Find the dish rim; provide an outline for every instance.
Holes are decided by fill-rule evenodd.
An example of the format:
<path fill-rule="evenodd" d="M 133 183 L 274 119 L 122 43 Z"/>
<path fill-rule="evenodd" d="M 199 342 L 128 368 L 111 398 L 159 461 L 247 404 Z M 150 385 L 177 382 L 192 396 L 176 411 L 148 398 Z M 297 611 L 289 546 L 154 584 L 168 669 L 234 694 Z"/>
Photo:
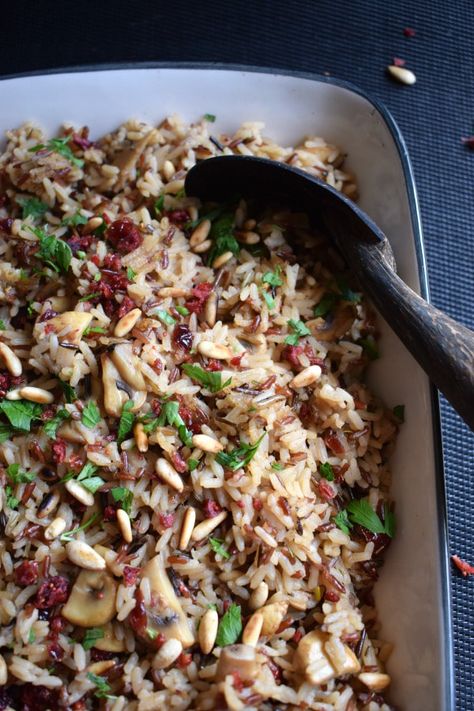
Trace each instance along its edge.
<path fill-rule="evenodd" d="M 373 97 L 370 93 L 346 80 L 310 72 L 282 68 L 220 62 L 178 61 L 124 61 L 126 62 L 98 63 L 52 68 L 21 72 L 0 76 L 0 81 L 53 75 L 105 71 L 156 69 L 209 70 L 243 72 L 284 76 L 332 85 L 349 91 L 363 98 L 374 107 L 385 123 L 393 140 L 401 162 L 413 232 L 417 271 L 420 284 L 420 294 L 426 301 L 430 302 L 426 255 L 424 245 L 419 203 L 415 183 L 414 172 L 403 135 L 394 118 L 383 102 Z M 454 662 L 449 559 L 449 540 L 447 510 L 446 483 L 444 464 L 439 396 L 435 387 L 430 383 L 431 416 L 433 439 L 436 500 L 439 543 L 438 552 L 440 575 L 440 590 L 442 630 L 442 640 L 446 643 L 442 652 L 444 664 L 444 688 L 443 699 L 446 710 L 455 708 Z"/>

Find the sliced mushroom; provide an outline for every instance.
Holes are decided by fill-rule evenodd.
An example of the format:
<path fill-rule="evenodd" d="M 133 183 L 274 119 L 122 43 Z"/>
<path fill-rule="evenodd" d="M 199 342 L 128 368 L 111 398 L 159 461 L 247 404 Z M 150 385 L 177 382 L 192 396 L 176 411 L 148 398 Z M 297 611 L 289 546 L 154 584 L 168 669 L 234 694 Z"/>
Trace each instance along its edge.
<path fill-rule="evenodd" d="M 324 342 L 337 340 L 346 334 L 351 327 L 354 320 L 354 309 L 350 306 L 344 306 L 339 308 L 333 317 L 329 316 L 326 320 L 321 322 L 321 319 L 313 320 L 306 323 L 311 329 L 316 339 Z"/>
<path fill-rule="evenodd" d="M 242 680 L 252 680 L 256 678 L 259 671 L 259 667 L 256 657 L 256 651 L 254 647 L 246 644 L 235 644 L 223 648 L 220 655 L 216 672 L 216 681 L 223 681 L 227 675 L 237 672 Z"/>
<path fill-rule="evenodd" d="M 103 637 L 95 641 L 93 646 L 97 649 L 104 651 L 118 653 L 126 651 L 124 640 L 120 640 L 115 637 L 113 626 L 110 622 L 102 626 L 101 629 L 103 633 Z"/>
<path fill-rule="evenodd" d="M 162 634 L 168 639 L 175 638 L 180 640 L 184 648 L 191 646 L 195 642 L 195 638 L 165 570 L 159 557 L 157 555 L 144 566 L 142 577 L 148 578 L 150 585 L 152 597 L 156 603 L 151 607 L 147 609 L 147 628 Z"/>
<path fill-rule="evenodd" d="M 60 426 L 60 427 L 57 431 L 57 435 L 68 442 L 80 444 L 84 444 L 85 442 L 84 436 L 81 433 L 77 428 L 74 422 L 67 422 Z"/>
<path fill-rule="evenodd" d="M 70 623 L 83 627 L 96 627 L 104 625 L 112 620 L 116 612 L 116 602 L 117 584 L 111 575 L 104 571 L 93 571 L 83 570 L 76 579 L 67 602 L 62 610 L 62 614 Z"/>
<path fill-rule="evenodd" d="M 360 671 L 360 664 L 356 656 L 348 646 L 344 645 L 345 658 L 343 662 L 338 662 L 337 667 L 326 650 L 326 644 L 330 639 L 329 635 L 319 630 L 314 630 L 303 637 L 299 643 L 293 659 L 293 664 L 306 678 L 308 682 L 317 685 L 325 684 L 330 680 L 342 675 L 356 673 Z"/>
<path fill-rule="evenodd" d="M 140 362 L 137 356 L 133 352 L 131 343 L 118 343 L 110 352 L 110 356 L 122 379 L 137 391 L 146 391 L 146 384 L 140 368 Z"/>
<path fill-rule="evenodd" d="M 372 691 L 378 693 L 382 691 L 389 685 L 391 681 L 391 677 L 387 674 L 379 672 L 363 672 L 358 675 L 359 680 L 368 688 Z"/>
<path fill-rule="evenodd" d="M 114 157 L 113 165 L 120 169 L 120 176 L 114 187 L 114 191 L 120 190 L 124 187 L 125 183 L 128 178 L 130 173 L 135 167 L 145 148 L 155 135 L 155 131 L 151 129 L 151 131 L 129 148 L 126 148 L 116 153 Z"/>
<path fill-rule="evenodd" d="M 64 340 L 69 344 L 78 345 L 82 337 L 85 330 L 92 320 L 92 316 L 90 313 L 74 311 L 67 311 L 47 321 L 48 328 L 50 328 L 56 333 L 60 333 L 69 326 L 68 332 L 64 335 Z"/>
<path fill-rule="evenodd" d="M 288 610 L 288 602 L 279 601 L 268 604 L 258 610 L 258 611 L 263 617 L 263 624 L 261 632 L 262 635 L 267 636 L 274 634 L 277 630 L 282 622 Z"/>
<path fill-rule="evenodd" d="M 124 404 L 128 399 L 127 393 L 117 387 L 117 382 L 120 378 L 119 372 L 114 365 L 108 355 L 105 353 L 101 355 L 102 377 L 104 396 L 104 407 L 108 415 L 116 417 L 120 417 Z"/>

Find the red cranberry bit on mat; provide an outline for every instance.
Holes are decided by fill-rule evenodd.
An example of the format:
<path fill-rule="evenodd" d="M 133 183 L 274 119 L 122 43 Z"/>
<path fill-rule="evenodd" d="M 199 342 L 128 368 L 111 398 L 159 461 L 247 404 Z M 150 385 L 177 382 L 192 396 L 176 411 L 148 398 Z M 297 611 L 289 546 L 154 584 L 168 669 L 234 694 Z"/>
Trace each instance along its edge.
<path fill-rule="evenodd" d="M 470 149 L 474 149 L 474 136 L 468 136 L 470 137 L 465 137 L 461 138 L 462 143 Z"/>
<path fill-rule="evenodd" d="M 407 37 L 411 38 L 415 36 L 416 34 L 416 30 L 412 28 L 408 27 L 405 27 L 403 30 L 403 34 Z"/>
<path fill-rule="evenodd" d="M 27 586 L 36 583 L 38 578 L 38 561 L 30 561 L 26 560 L 21 563 L 14 571 L 15 580 L 17 584 L 23 586 Z"/>
<path fill-rule="evenodd" d="M 471 565 L 457 556 L 458 555 L 452 555 L 452 561 L 465 577 L 466 576 L 474 574 L 474 566 Z"/>
<path fill-rule="evenodd" d="M 143 243 L 143 236 L 137 226 L 128 218 L 123 218 L 113 222 L 106 231 L 105 235 L 107 240 L 122 254 L 127 254 L 138 248 Z"/>
<path fill-rule="evenodd" d="M 38 609 L 48 609 L 56 605 L 65 603 L 68 600 L 70 584 L 67 579 L 61 576 L 53 576 L 44 581 L 37 592 L 34 604 Z"/>

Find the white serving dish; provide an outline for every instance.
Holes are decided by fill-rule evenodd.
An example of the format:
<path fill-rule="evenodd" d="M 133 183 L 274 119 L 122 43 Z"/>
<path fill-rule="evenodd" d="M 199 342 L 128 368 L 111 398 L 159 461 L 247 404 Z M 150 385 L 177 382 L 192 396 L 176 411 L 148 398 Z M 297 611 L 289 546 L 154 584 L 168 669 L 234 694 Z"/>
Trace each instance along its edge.
<path fill-rule="evenodd" d="M 360 190 L 360 204 L 385 232 L 393 247 L 401 276 L 417 293 L 428 295 L 419 214 L 412 172 L 403 139 L 388 112 L 353 86 L 327 78 L 250 69 L 200 65 L 146 66 L 91 68 L 69 72 L 7 78 L 0 83 L 0 131 L 31 119 L 53 132 L 63 120 L 90 126 L 93 138 L 111 129 L 130 116 L 154 122 L 175 111 L 190 121 L 208 112 L 218 115 L 214 132 L 235 130 L 243 120 L 265 121 L 268 133 L 279 142 L 291 144 L 307 134 L 317 134 L 343 147 L 348 154 L 348 166 L 356 173 Z M 382 322 L 382 358 L 371 367 L 371 384 L 390 406 L 406 404 L 406 424 L 402 427 L 393 461 L 393 494 L 396 501 L 398 532 L 375 590 L 384 638 L 396 645 L 388 667 L 394 680 L 390 700 L 404 711 L 449 711 L 454 708 L 445 506 L 437 407 L 427 378 L 386 324 Z"/>

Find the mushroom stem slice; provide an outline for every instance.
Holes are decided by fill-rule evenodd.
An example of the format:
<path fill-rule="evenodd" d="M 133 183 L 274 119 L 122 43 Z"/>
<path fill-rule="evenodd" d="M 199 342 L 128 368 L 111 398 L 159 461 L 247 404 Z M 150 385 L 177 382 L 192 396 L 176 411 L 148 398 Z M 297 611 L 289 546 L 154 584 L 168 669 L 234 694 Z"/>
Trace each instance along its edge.
<path fill-rule="evenodd" d="M 246 644 L 237 644 L 224 647 L 221 652 L 216 672 L 216 681 L 223 681 L 228 674 L 238 672 L 242 680 L 254 680 L 257 676 L 259 671 L 259 667 L 256 656 L 256 651 L 254 647 Z"/>
<path fill-rule="evenodd" d="M 62 610 L 62 614 L 70 623 L 83 627 L 98 627 L 111 621 L 116 613 L 116 604 L 117 584 L 111 575 L 104 571 L 95 571 L 83 570 L 76 579 L 67 602 Z"/>

